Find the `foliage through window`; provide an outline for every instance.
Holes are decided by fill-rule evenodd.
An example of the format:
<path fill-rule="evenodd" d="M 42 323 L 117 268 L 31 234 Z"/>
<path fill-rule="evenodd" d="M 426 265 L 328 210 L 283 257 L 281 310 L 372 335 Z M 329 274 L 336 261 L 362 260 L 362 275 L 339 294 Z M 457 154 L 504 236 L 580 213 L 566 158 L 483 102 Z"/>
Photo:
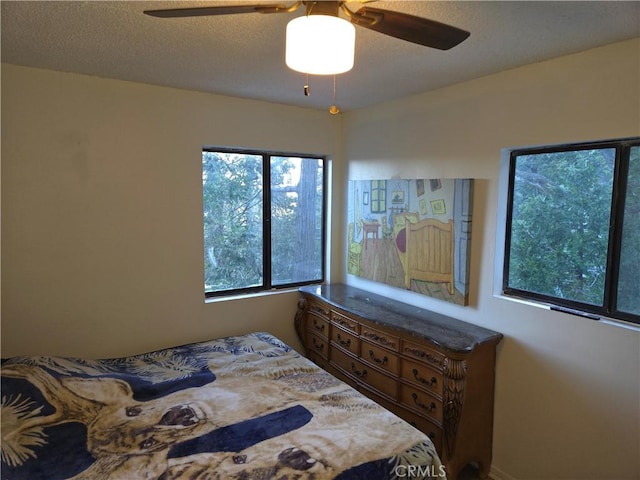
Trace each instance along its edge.
<path fill-rule="evenodd" d="M 325 170 L 323 158 L 221 149 L 204 149 L 202 156 L 204 242 L 204 280 L 206 296 L 282 288 L 320 282 L 324 279 Z"/>
<path fill-rule="evenodd" d="M 507 206 L 505 238 L 505 254 L 502 289 L 505 294 L 545 302 L 558 309 L 640 323 L 640 168 L 640 138 L 517 150 L 511 152 L 509 162 L 509 189 Z"/>

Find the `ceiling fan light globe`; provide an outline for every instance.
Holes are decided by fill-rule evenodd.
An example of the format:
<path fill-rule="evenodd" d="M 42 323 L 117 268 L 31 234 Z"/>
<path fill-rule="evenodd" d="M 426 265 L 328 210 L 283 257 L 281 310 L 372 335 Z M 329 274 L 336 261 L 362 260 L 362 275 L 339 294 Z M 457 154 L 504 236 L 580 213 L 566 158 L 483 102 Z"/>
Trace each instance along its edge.
<path fill-rule="evenodd" d="M 286 63 L 289 68 L 299 72 L 317 75 L 332 75 L 347 72 L 353 68 L 355 48 L 355 27 L 348 21 L 338 17 L 326 15 L 306 15 L 293 19 L 288 23 L 286 33 Z"/>

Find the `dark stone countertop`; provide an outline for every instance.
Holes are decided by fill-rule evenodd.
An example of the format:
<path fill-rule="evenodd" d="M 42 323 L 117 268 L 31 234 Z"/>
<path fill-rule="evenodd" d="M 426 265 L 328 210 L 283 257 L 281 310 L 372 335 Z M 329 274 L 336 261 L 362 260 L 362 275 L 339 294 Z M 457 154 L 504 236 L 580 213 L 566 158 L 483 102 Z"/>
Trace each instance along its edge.
<path fill-rule="evenodd" d="M 300 291 L 317 297 L 338 308 L 382 326 L 397 330 L 431 342 L 447 350 L 455 352 L 467 352 L 471 351 L 480 344 L 488 342 L 497 344 L 503 337 L 500 333 L 450 317 L 407 304 L 363 290 L 343 284 L 326 284 L 318 286 L 312 286 L 300 287 Z"/>

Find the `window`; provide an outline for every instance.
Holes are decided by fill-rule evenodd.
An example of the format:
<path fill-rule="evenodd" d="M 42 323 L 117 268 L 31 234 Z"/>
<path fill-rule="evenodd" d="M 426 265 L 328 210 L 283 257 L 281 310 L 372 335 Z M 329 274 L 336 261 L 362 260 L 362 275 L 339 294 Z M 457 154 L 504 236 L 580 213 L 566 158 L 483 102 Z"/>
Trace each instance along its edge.
<path fill-rule="evenodd" d="M 204 245 L 204 273 L 205 295 L 209 296 L 283 288 L 321 282 L 324 278 L 325 236 L 324 228 L 325 198 L 325 171 L 323 158 L 228 149 L 204 149 L 202 157 Z"/>
<path fill-rule="evenodd" d="M 511 295 L 548 304 L 553 308 L 587 316 L 606 317 L 640 323 L 640 189 L 640 138 L 512 150 L 508 159 L 508 191 L 506 205 L 505 249 L 502 276 L 502 293 Z"/>
<path fill-rule="evenodd" d="M 371 213 L 385 213 L 387 209 L 386 204 L 386 180 L 371 180 Z"/>

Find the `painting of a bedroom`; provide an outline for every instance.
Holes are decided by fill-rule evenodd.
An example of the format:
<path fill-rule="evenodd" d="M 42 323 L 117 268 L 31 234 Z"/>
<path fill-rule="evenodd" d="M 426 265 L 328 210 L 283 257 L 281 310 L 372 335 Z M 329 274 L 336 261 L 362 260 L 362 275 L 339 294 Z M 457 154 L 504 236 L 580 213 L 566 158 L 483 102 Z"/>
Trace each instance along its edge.
<path fill-rule="evenodd" d="M 469 268 L 469 248 L 471 236 L 473 188 L 473 179 L 376 179 L 350 181 L 348 195 L 348 234 L 347 262 L 349 274 L 461 305 L 468 305 Z"/>

